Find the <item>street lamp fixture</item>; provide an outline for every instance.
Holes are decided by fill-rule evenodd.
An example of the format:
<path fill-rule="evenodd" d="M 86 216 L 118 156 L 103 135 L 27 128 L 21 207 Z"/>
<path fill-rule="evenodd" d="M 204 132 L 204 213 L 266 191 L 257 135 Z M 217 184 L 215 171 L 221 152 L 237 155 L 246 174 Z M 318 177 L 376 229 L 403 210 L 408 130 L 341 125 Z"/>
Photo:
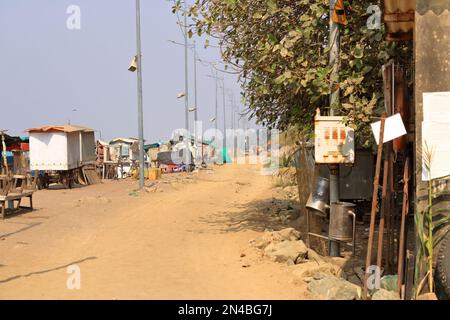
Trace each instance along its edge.
<path fill-rule="evenodd" d="M 131 61 L 128 69 L 130 72 L 135 72 L 137 69 L 137 56 L 134 56 Z"/>
<path fill-rule="evenodd" d="M 186 96 L 186 93 L 184 92 L 177 94 L 177 99 L 180 99 Z"/>

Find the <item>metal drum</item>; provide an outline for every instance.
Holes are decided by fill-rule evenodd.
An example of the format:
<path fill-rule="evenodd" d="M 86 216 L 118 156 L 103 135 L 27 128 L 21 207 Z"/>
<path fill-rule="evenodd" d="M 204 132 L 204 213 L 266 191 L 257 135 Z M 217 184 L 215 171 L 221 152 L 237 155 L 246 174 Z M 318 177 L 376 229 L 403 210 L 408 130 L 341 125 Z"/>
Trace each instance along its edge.
<path fill-rule="evenodd" d="M 326 211 L 329 207 L 329 199 L 330 195 L 329 192 L 330 182 L 328 178 L 318 177 L 316 183 L 315 190 L 311 194 L 306 204 L 306 208 L 311 209 L 315 213 L 321 216 L 325 217 L 327 213 Z"/>
<path fill-rule="evenodd" d="M 329 238 L 333 240 L 342 241 L 354 241 L 356 218 L 355 214 L 354 209 L 356 205 L 352 203 L 341 202 L 331 203 L 330 219 L 329 226 Z"/>

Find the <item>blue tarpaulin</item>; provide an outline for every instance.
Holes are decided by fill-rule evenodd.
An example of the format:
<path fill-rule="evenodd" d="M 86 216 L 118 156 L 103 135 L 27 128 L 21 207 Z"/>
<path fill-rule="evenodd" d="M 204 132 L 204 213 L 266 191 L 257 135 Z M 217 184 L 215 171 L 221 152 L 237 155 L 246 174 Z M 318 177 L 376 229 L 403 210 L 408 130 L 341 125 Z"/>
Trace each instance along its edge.
<path fill-rule="evenodd" d="M 8 151 L 7 150 L 6 155 L 8 166 L 13 166 L 13 153 Z M 3 154 L 0 150 L 1 159 L 0 157 L 1 161 L 0 162 L 0 167 L 4 166 L 3 165 Z"/>
<path fill-rule="evenodd" d="M 230 159 L 227 149 L 228 148 L 223 148 L 220 153 L 222 156 L 222 161 L 228 163 L 232 163 L 231 157 Z"/>

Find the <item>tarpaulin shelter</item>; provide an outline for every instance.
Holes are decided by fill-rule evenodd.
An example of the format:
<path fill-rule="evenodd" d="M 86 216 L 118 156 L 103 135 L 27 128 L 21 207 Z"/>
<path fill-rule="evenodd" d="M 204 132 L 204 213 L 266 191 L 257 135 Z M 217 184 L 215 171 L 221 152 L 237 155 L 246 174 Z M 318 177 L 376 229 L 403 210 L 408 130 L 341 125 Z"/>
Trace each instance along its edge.
<path fill-rule="evenodd" d="M 225 163 L 232 163 L 232 160 L 230 156 L 229 157 L 228 149 L 226 148 L 222 148 L 220 151 L 221 159 L 219 159 Z"/>

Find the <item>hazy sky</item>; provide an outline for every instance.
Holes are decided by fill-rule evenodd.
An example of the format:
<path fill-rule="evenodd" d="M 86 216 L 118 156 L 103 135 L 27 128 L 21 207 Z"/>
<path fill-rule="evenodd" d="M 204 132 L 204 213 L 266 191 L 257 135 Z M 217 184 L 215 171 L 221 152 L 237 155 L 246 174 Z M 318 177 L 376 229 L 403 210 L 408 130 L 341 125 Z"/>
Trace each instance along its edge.
<path fill-rule="evenodd" d="M 130 61 L 136 50 L 135 25 L 135 0 L 0 0 L 0 128 L 9 130 L 9 134 L 24 135 L 23 130 L 47 124 L 71 123 L 85 125 L 101 131 L 103 140 L 121 136 L 137 136 L 136 74 L 127 70 Z M 183 43 L 183 37 L 171 8 L 172 0 L 141 0 L 145 126 L 146 141 L 155 141 L 169 137 L 173 129 L 184 127 L 184 101 L 176 98 L 177 93 L 184 91 L 184 48 L 170 43 L 168 39 Z M 199 64 L 198 79 L 199 118 L 209 125 L 209 120 L 214 116 L 215 82 L 206 76 L 211 73 L 211 68 Z M 81 30 L 69 30 L 65 24 L 70 15 L 65 12 L 70 5 L 78 5 L 81 10 Z M 203 40 L 199 40 L 198 54 L 205 60 L 216 61 L 220 59 L 217 49 L 203 49 Z M 236 102 L 240 102 L 238 85 L 234 76 L 227 76 L 226 85 L 234 91 Z M 190 60 L 191 105 L 193 105 L 193 56 Z M 219 127 L 222 127 L 222 116 L 219 112 Z M 231 122 L 228 112 L 227 121 Z"/>

